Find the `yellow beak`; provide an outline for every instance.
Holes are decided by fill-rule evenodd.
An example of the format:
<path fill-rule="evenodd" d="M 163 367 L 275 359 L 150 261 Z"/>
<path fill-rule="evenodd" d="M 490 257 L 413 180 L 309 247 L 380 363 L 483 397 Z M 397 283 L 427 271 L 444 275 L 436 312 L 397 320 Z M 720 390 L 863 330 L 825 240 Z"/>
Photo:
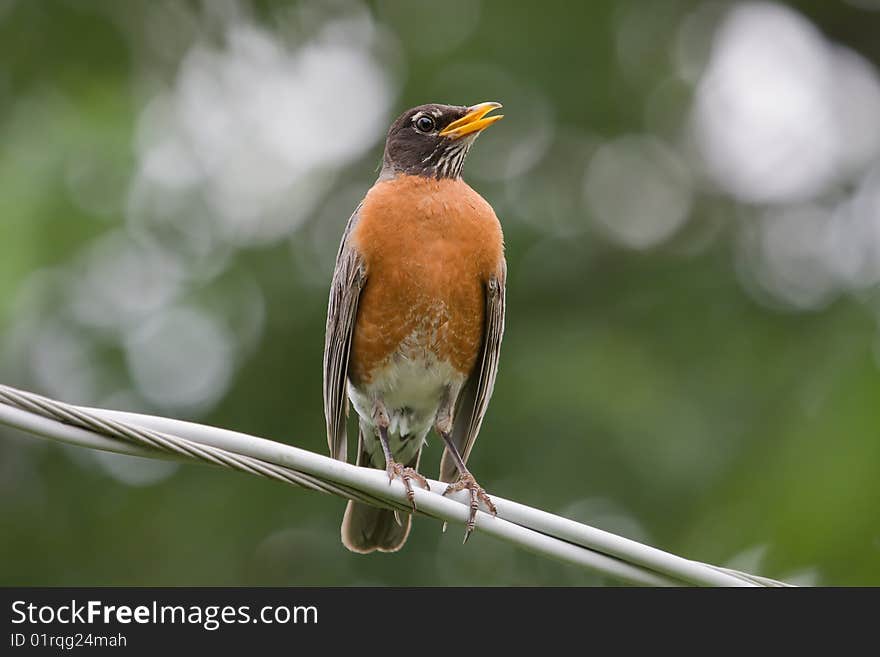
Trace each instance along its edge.
<path fill-rule="evenodd" d="M 501 103 L 493 102 L 483 102 L 468 108 L 466 115 L 459 119 L 451 123 L 438 134 L 441 136 L 456 139 L 475 132 L 481 131 L 490 125 L 503 118 L 503 114 L 489 117 L 485 116 L 492 111 L 502 107 Z"/>

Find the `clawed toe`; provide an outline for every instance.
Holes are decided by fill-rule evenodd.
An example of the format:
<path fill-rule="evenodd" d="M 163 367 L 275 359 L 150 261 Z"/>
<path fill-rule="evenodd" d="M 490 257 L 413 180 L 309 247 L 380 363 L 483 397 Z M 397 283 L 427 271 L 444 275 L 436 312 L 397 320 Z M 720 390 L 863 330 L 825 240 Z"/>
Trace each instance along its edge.
<path fill-rule="evenodd" d="M 388 464 L 386 471 L 389 478 L 389 484 L 393 481 L 395 477 L 400 478 L 405 485 L 407 497 L 415 513 L 417 509 L 414 492 L 411 482 L 414 480 L 423 488 L 430 491 L 430 487 L 426 479 L 414 469 L 393 461 Z"/>
<path fill-rule="evenodd" d="M 469 514 L 463 543 L 466 543 L 475 526 L 476 514 L 479 508 L 479 503 L 483 502 L 489 511 L 493 516 L 497 514 L 497 509 L 489 496 L 470 473 L 465 473 L 460 475 L 457 481 L 449 485 L 443 493 L 443 496 L 455 492 L 467 489 L 470 495 Z"/>

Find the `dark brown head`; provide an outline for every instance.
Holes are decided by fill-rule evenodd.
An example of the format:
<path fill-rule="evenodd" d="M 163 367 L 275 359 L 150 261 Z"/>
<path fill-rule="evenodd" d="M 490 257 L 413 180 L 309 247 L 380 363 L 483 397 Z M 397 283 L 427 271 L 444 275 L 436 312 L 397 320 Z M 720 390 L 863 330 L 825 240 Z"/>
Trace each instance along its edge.
<path fill-rule="evenodd" d="M 501 119 L 504 115 L 485 116 L 502 105 L 496 102 L 485 102 L 470 107 L 435 104 L 422 105 L 406 111 L 392 124 L 387 136 L 381 178 L 387 178 L 399 174 L 417 175 L 434 178 L 459 178 L 464 160 L 472 144 L 483 129 Z"/>

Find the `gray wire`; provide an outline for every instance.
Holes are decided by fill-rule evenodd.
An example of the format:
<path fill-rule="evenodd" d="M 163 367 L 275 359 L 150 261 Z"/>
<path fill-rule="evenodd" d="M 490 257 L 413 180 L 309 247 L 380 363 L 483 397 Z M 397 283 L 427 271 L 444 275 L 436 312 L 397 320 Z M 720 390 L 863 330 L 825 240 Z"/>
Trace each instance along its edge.
<path fill-rule="evenodd" d="M 146 456 L 202 462 L 390 509 L 408 512 L 412 511 L 401 486 L 389 486 L 383 473 L 367 468 L 359 468 L 283 444 L 222 429 L 151 416 L 78 407 L 0 384 L 0 422 L 37 435 L 94 448 Z M 579 565 L 626 582 L 643 585 L 786 586 L 775 580 L 693 561 L 492 495 L 499 509 L 498 519 L 479 513 L 477 528 L 542 555 Z M 468 513 L 463 505 L 433 493 L 416 490 L 419 513 L 446 521 L 462 522 Z M 377 474 L 386 483 L 377 485 Z M 174 431 L 157 430 L 157 426 Z"/>

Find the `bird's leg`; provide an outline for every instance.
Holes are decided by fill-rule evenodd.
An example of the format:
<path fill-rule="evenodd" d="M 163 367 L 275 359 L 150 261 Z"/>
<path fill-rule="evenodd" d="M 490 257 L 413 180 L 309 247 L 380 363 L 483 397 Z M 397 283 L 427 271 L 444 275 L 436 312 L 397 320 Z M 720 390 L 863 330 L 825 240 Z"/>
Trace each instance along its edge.
<path fill-rule="evenodd" d="M 399 463 L 395 461 L 389 445 L 388 430 L 390 422 L 384 404 L 380 401 L 375 401 L 373 412 L 373 420 L 377 429 L 386 464 L 386 472 L 389 478 L 389 486 L 396 476 L 401 479 L 405 486 L 407 497 L 414 512 L 417 510 L 414 493 L 411 482 L 413 479 L 426 490 L 430 490 L 427 480 L 414 469 Z M 395 518 L 400 525 L 400 519 L 395 510 Z"/>
<path fill-rule="evenodd" d="M 459 472 L 459 478 L 453 483 L 448 485 L 442 496 L 466 489 L 470 494 L 470 511 L 463 542 L 466 543 L 475 526 L 475 518 L 481 500 L 493 515 L 497 515 L 497 509 L 486 492 L 476 481 L 474 477 L 467 468 L 451 436 L 452 422 L 452 416 L 448 405 L 442 405 L 434 427 L 442 438 L 454 461 Z"/>
<path fill-rule="evenodd" d="M 459 471 L 459 478 L 453 483 L 448 485 L 442 496 L 466 489 L 470 494 L 470 511 L 463 542 L 466 543 L 475 526 L 476 513 L 479 508 L 479 502 L 483 502 L 493 515 L 497 515 L 497 510 L 491 499 L 485 491 L 477 482 L 474 477 L 466 467 L 449 434 L 440 434 L 452 455 Z"/>
<path fill-rule="evenodd" d="M 394 460 L 393 456 L 390 449 L 388 439 L 388 426 L 379 426 L 379 436 L 386 462 L 386 469 L 389 479 L 389 484 L 397 477 L 401 479 L 405 486 L 407 497 L 412 507 L 413 511 L 417 510 L 414 493 L 411 482 L 414 479 L 423 489 L 430 490 L 430 487 L 426 479 L 413 468 L 404 465 Z"/>

